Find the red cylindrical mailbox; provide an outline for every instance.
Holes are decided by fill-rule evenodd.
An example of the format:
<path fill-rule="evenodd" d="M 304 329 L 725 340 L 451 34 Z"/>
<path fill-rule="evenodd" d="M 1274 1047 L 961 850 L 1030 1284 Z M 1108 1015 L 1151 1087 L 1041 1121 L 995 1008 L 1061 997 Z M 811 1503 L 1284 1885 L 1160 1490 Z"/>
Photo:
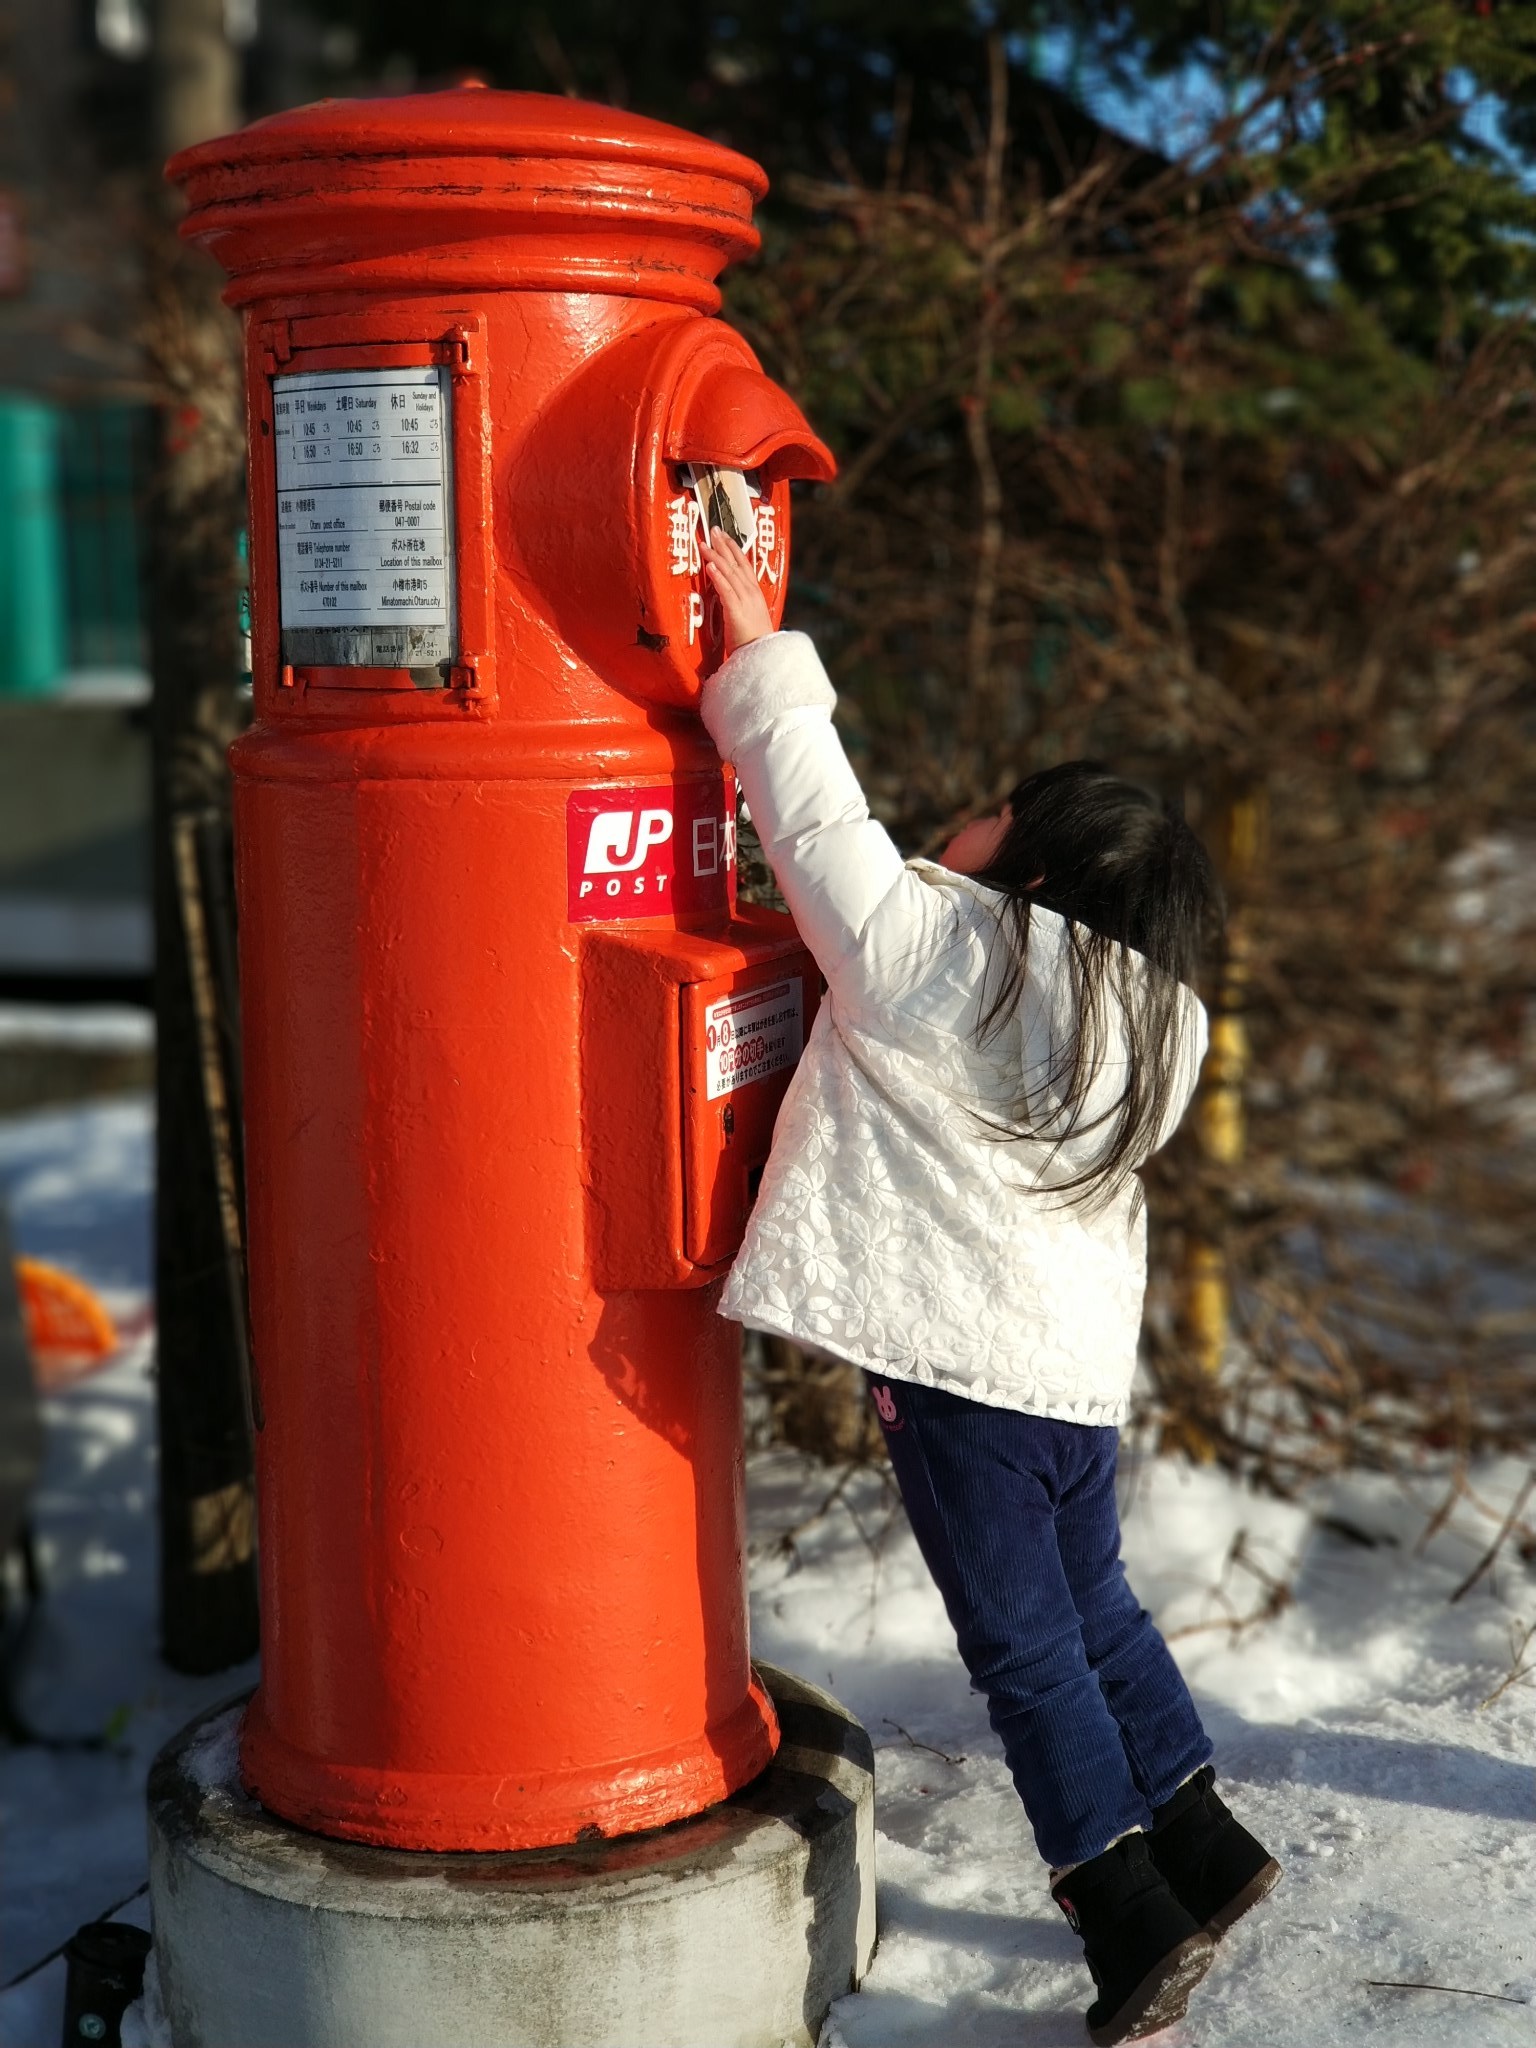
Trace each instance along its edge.
<path fill-rule="evenodd" d="M 242 1736 L 245 1779 L 272 1810 L 319 1831 L 405 1847 L 519 1848 L 636 1829 L 696 1812 L 757 1774 L 776 1745 L 774 1714 L 747 1661 L 736 1333 L 713 1312 L 820 983 L 786 922 L 734 908 L 734 794 L 693 709 L 718 625 L 698 567 L 701 523 L 723 521 L 749 542 L 776 610 L 786 587 L 789 477 L 829 477 L 832 459 L 738 336 L 714 319 L 719 270 L 754 247 L 755 164 L 666 125 L 558 98 L 467 89 L 382 102 L 322 103 L 177 157 L 190 235 L 215 253 L 246 316 L 256 723 L 234 751 L 263 1607 L 263 1677 Z"/>

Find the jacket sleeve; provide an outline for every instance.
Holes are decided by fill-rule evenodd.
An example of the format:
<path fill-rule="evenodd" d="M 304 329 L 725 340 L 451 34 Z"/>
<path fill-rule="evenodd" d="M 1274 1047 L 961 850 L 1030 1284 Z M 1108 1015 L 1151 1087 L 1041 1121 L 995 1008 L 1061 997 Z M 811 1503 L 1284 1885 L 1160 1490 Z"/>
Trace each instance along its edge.
<path fill-rule="evenodd" d="M 852 1007 L 897 998 L 920 981 L 952 930 L 953 917 L 942 896 L 908 870 L 885 828 L 875 821 L 830 720 L 836 696 L 807 635 L 780 631 L 737 650 L 705 684 L 700 712 L 722 756 L 733 763 L 760 839 L 796 925 L 825 975 L 833 997 Z"/>

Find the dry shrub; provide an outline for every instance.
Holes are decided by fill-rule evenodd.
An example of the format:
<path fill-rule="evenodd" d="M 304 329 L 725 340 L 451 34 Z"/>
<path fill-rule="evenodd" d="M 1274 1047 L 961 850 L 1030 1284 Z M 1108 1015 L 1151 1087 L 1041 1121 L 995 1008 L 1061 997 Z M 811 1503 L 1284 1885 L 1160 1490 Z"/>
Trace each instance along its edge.
<path fill-rule="evenodd" d="M 1533 790 L 1536 786 L 1536 355 L 1525 319 L 1493 315 L 1435 358 L 1405 347 L 1313 261 L 1318 210 L 1348 211 L 1336 164 L 1326 193 L 1286 187 L 1237 123 L 1193 166 L 1161 163 L 1102 134 L 1075 158 L 1049 152 L 999 64 L 971 158 L 910 164 L 878 191 L 850 180 L 796 186 L 799 213 L 735 289 L 732 313 L 841 449 L 842 478 L 798 511 L 794 622 L 814 632 L 841 692 L 840 724 L 878 812 L 914 852 L 1003 795 L 1021 772 L 1095 754 L 1176 794 L 1220 853 L 1235 803 L 1268 820 L 1254 857 L 1226 861 L 1243 977 L 1209 984 L 1240 1000 L 1249 1041 L 1243 1157 L 1223 1165 L 1187 1130 L 1151 1167 L 1150 1412 L 1283 1487 L 1347 1461 L 1392 1462 L 1410 1445 L 1513 1445 L 1536 1427 L 1535 1299 L 1521 1268 L 1532 1189 Z M 1194 1238 L 1220 1246 L 1233 1289 L 1234 1339 L 1218 1382 L 1192 1370 L 1179 1279 Z M 784 1418 L 825 1414 L 825 1449 L 858 1433 L 812 1386 L 774 1395 Z"/>

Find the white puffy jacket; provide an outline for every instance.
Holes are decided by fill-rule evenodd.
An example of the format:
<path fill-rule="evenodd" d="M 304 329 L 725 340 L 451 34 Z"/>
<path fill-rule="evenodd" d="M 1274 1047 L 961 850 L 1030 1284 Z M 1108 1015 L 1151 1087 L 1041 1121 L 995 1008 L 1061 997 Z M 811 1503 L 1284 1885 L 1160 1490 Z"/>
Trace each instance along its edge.
<path fill-rule="evenodd" d="M 732 761 L 768 858 L 800 931 L 827 979 L 828 993 L 781 1108 L 754 1212 L 719 1305 L 722 1315 L 895 1377 L 938 1386 L 987 1404 L 1087 1424 L 1119 1424 L 1127 1412 L 1145 1290 L 1145 1220 L 1129 1185 L 1098 1210 L 1071 1206 L 1045 1191 L 1048 1143 L 996 1141 L 973 1112 L 997 1116 L 1030 1074 L 1040 1083 L 1073 1024 L 1063 920 L 1038 906 L 1031 913 L 1026 984 L 1012 1025 L 978 1049 L 974 1036 L 999 895 L 930 861 L 905 862 L 869 810 L 830 721 L 836 697 L 808 637 L 783 631 L 739 649 L 705 686 L 701 714 L 723 757 Z M 1205 1010 L 1189 990 L 1178 1084 L 1159 1143 L 1170 1136 L 1193 1091 L 1208 1037 Z M 1080 1170 L 1103 1143 L 1103 1131 L 1065 1144 L 1049 1176 Z M 1088 1111 L 1118 1102 L 1123 1068 L 1106 1060 L 1089 1097 Z"/>

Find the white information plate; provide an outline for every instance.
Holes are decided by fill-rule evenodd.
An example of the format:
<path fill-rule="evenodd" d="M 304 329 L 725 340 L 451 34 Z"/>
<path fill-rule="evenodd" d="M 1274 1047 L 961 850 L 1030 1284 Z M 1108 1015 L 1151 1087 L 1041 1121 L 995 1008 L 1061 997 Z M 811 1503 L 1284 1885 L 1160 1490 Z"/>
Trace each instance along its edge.
<path fill-rule="evenodd" d="M 803 983 L 798 977 L 711 1004 L 705 1009 L 706 1093 L 710 1101 L 797 1063 L 803 1047 Z"/>
<path fill-rule="evenodd" d="M 275 378 L 273 388 L 279 543 L 280 607 L 284 660 L 297 663 L 426 667 L 456 655 L 449 485 L 449 395 L 447 373 L 434 366 L 309 373 Z"/>

